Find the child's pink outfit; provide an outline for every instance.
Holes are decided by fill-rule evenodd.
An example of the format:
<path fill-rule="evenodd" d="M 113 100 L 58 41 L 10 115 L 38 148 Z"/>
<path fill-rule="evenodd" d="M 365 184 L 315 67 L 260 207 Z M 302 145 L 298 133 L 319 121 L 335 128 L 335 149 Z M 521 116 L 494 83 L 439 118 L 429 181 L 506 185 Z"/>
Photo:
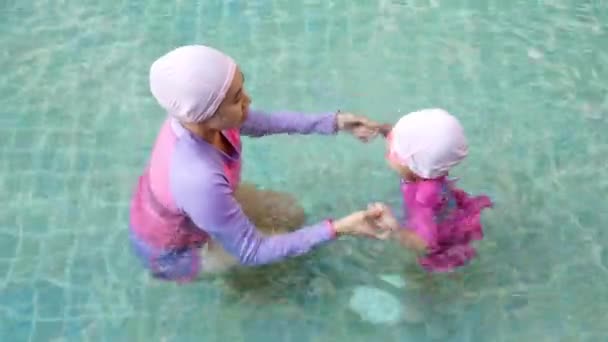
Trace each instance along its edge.
<path fill-rule="evenodd" d="M 465 265 L 476 256 L 476 251 L 471 242 L 483 239 L 483 231 L 480 217 L 482 210 L 492 206 L 491 200 L 486 196 L 473 197 L 455 186 L 455 182 L 442 176 L 442 178 L 409 183 L 405 181 L 401 181 L 401 189 L 403 197 L 406 220 L 405 229 L 411 229 L 427 243 L 427 254 L 419 259 L 420 265 L 429 272 L 448 272 Z"/>
<path fill-rule="evenodd" d="M 460 163 L 468 155 L 468 146 L 464 131 L 458 119 L 444 110 L 437 108 L 431 108 L 410 113 L 402 117 L 388 133 L 388 159 L 400 165 L 405 166 L 422 180 L 411 182 L 402 181 L 401 187 L 404 203 L 406 222 L 405 229 L 412 229 L 427 245 L 427 254 L 419 259 L 421 266 L 431 272 L 447 272 L 466 264 L 476 255 L 476 250 L 469 244 L 475 240 L 479 240 L 484 236 L 480 220 L 481 210 L 492 206 L 491 200 L 486 196 L 471 197 L 465 192 L 455 186 L 455 182 L 447 179 L 449 170 Z"/>

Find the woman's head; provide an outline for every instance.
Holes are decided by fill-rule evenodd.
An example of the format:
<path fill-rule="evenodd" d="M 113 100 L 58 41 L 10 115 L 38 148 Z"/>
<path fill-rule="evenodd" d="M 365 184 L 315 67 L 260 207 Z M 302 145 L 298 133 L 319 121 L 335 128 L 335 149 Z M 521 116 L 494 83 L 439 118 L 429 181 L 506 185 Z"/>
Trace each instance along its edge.
<path fill-rule="evenodd" d="M 153 63 L 150 69 L 150 90 L 161 107 L 181 122 L 188 125 L 203 125 L 209 128 L 220 130 L 239 127 L 246 117 L 250 100 L 243 87 L 244 79 L 242 74 L 233 59 L 218 50 L 202 45 L 191 45 L 177 48 L 162 56 Z"/>
<path fill-rule="evenodd" d="M 468 146 L 463 127 L 456 118 L 444 110 L 440 109 L 425 109 L 405 115 L 396 123 L 388 137 L 388 163 L 407 180 L 428 179 L 438 178 L 447 175 L 450 169 L 460 163 L 468 155 Z"/>

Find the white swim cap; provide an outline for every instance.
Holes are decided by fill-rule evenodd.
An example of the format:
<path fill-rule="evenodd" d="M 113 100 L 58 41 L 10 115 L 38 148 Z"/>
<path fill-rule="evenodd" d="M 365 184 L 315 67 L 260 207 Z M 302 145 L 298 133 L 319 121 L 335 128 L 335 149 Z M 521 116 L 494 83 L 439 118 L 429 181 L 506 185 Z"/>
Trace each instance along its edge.
<path fill-rule="evenodd" d="M 434 108 L 432 109 L 425 109 L 407 114 L 396 123 L 391 132 L 389 140 L 390 154 L 401 164 L 408 167 L 413 172 L 420 177 L 430 179 L 446 176 L 450 169 L 460 163 L 468 155 L 468 146 L 463 127 L 455 117 L 442 109 Z"/>
<path fill-rule="evenodd" d="M 184 122 L 197 123 L 207 120 L 214 114 L 224 99 L 234 77 L 236 68 L 236 64 L 231 57 L 213 48 L 202 45 L 190 45 L 177 48 L 158 58 L 151 66 L 149 76 L 150 89 L 157 102 L 172 116 Z"/>

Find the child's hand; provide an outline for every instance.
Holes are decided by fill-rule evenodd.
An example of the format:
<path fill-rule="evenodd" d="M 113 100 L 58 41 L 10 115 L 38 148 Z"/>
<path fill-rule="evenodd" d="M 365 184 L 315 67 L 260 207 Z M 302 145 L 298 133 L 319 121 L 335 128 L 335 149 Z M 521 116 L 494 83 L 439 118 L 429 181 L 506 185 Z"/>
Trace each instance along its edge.
<path fill-rule="evenodd" d="M 379 133 L 386 138 L 388 137 L 392 130 L 392 125 L 388 124 L 382 124 L 379 129 Z"/>
<path fill-rule="evenodd" d="M 380 133 L 380 124 L 372 120 L 365 117 L 346 112 L 339 112 L 337 115 L 337 127 L 339 131 L 345 131 L 350 133 L 361 141 L 366 142 L 370 141 Z"/>
<path fill-rule="evenodd" d="M 368 210 L 376 210 L 383 213 L 377 220 L 376 224 L 380 226 L 384 230 L 390 233 L 394 232 L 400 229 L 400 225 L 396 219 L 393 215 L 389 207 L 382 203 L 373 203 L 368 206 Z"/>
<path fill-rule="evenodd" d="M 386 239 L 390 238 L 393 232 L 384 223 L 384 219 L 385 215 L 384 208 L 378 205 L 370 205 L 367 210 L 358 211 L 334 222 L 333 226 L 337 234 L 342 235 L 364 236 L 377 239 Z"/>

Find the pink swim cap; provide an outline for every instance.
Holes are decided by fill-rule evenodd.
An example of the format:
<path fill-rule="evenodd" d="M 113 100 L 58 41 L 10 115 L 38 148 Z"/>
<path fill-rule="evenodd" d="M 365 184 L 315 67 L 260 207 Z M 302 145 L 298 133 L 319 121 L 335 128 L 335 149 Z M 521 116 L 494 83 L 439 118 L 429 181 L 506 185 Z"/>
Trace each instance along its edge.
<path fill-rule="evenodd" d="M 389 142 L 390 155 L 401 164 L 406 166 L 419 177 L 430 179 L 438 178 L 447 174 L 450 169 L 460 163 L 468 155 L 468 146 L 463 127 L 457 119 L 443 109 L 426 109 L 410 113 L 404 116 L 396 123 L 391 132 Z"/>
<path fill-rule="evenodd" d="M 215 112 L 225 97 L 234 77 L 236 65 L 232 58 L 213 48 L 201 45 L 191 45 L 177 48 L 162 56 L 153 63 L 150 69 L 149 79 L 151 92 L 161 107 L 165 109 L 168 114 L 183 122 L 190 123 L 198 123 L 209 119 Z"/>

